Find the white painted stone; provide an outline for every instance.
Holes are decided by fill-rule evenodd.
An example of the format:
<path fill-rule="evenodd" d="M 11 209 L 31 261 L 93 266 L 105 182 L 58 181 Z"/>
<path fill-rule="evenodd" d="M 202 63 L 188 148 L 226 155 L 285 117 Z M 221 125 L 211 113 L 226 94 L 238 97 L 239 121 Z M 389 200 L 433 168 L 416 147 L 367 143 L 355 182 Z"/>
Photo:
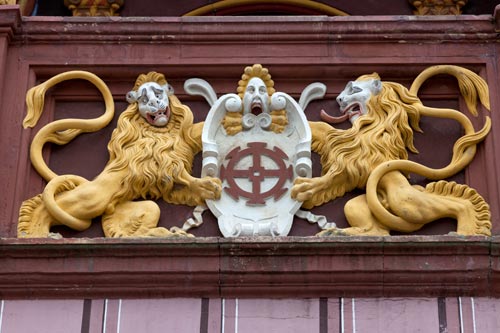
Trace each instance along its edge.
<path fill-rule="evenodd" d="M 252 114 L 250 110 L 245 109 L 243 120 L 243 131 L 235 135 L 227 135 L 221 123 L 227 112 L 233 112 L 239 109 L 242 102 L 245 108 L 255 102 L 252 96 L 242 100 L 237 94 L 227 94 L 220 97 L 213 105 L 206 119 L 202 135 L 203 147 L 203 157 L 202 176 L 216 176 L 222 179 L 223 191 L 220 199 L 207 201 L 207 206 L 218 219 L 219 228 L 225 237 L 251 236 L 286 236 L 291 229 L 294 214 L 302 204 L 291 198 L 290 191 L 294 179 L 299 175 L 305 177 L 311 177 L 311 162 L 310 158 L 311 132 L 303 111 L 297 102 L 287 94 L 279 92 L 275 93 L 269 98 L 258 96 L 260 82 L 255 79 L 252 83 L 257 96 L 264 104 L 260 106 L 263 112 L 257 115 Z M 269 112 L 276 109 L 286 109 L 288 124 L 283 132 L 278 134 L 270 131 L 271 119 Z M 277 197 L 264 195 L 274 188 L 280 189 L 283 193 Z M 278 157 L 278 151 L 283 151 L 285 159 Z M 259 180 L 260 176 L 269 173 L 268 177 Z M 287 174 L 291 175 L 289 179 L 283 180 Z M 248 194 L 255 193 L 255 198 Z"/>

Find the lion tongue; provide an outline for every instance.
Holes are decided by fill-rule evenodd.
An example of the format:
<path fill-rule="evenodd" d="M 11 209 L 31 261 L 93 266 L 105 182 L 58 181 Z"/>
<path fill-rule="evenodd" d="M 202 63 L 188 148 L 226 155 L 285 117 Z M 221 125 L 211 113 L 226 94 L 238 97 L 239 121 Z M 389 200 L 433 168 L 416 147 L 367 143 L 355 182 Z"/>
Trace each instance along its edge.
<path fill-rule="evenodd" d="M 337 117 L 332 116 L 327 113 L 326 112 L 325 110 L 321 110 L 321 114 L 320 115 L 321 119 L 325 121 L 326 122 L 334 124 L 343 122 L 349 119 L 349 115 L 347 113 L 341 116 Z"/>

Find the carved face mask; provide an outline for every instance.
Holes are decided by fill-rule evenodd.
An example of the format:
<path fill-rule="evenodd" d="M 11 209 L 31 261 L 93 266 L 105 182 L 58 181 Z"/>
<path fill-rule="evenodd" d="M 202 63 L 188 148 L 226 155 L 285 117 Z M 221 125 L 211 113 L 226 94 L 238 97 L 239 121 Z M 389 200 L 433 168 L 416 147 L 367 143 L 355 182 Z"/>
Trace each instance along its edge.
<path fill-rule="evenodd" d="M 372 95 L 376 95 L 381 92 L 382 85 L 381 81 L 377 79 L 369 79 L 371 80 L 352 81 L 347 84 L 345 88 L 337 98 L 337 101 L 340 107 L 341 112 L 353 123 L 358 117 L 367 113 L 368 112 L 367 105 Z"/>
<path fill-rule="evenodd" d="M 269 113 L 269 96 L 266 87 L 264 83 L 260 78 L 254 77 L 248 83 L 246 87 L 243 99 L 244 114 L 251 113 L 257 114 L 264 113 Z"/>
<path fill-rule="evenodd" d="M 169 120 L 170 116 L 169 100 L 168 96 L 173 95 L 173 90 L 171 86 L 167 84 L 162 86 L 155 82 L 147 82 L 142 84 L 137 91 L 130 91 L 127 95 L 127 101 L 130 103 L 137 102 L 139 111 L 142 117 L 150 124 L 157 127 L 162 127 L 166 126 Z"/>

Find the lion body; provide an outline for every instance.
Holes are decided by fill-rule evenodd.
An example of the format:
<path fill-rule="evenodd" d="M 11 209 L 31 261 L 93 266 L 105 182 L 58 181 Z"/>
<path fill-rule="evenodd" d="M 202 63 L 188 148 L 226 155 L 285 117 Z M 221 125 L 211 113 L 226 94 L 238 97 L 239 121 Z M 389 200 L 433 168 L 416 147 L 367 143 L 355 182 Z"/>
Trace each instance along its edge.
<path fill-rule="evenodd" d="M 103 171 L 93 180 L 89 181 L 73 175 L 52 176 L 43 193 L 24 202 L 21 207 L 18 228 L 18 237 L 48 237 L 52 225 L 65 225 L 77 230 L 84 230 L 90 226 L 92 219 L 102 216 L 103 228 L 106 236 L 113 237 L 170 236 L 174 234 L 186 234 L 181 231 L 173 231 L 157 226 L 159 218 L 159 208 L 152 200 L 162 199 L 170 203 L 194 206 L 202 204 L 206 198 L 216 198 L 220 193 L 220 181 L 211 177 L 197 178 L 191 176 L 193 158 L 195 154 L 201 151 L 201 131 L 203 123 L 193 124 L 193 116 L 190 109 L 183 105 L 172 93 L 169 97 L 169 120 L 165 127 L 155 127 L 148 123 L 138 111 L 138 103 L 133 103 L 121 114 L 108 146 L 110 158 Z M 140 75 L 135 86 L 136 90 L 145 82 L 167 83 L 162 74 L 152 72 L 146 75 Z M 47 130 L 50 134 L 33 139 L 38 141 L 32 147 L 40 148 L 54 135 Z M 45 175 L 53 175 L 43 161 L 37 161 L 37 170 L 41 169 Z M 43 95 L 45 90 L 36 91 L 31 96 Z M 54 130 L 51 123 L 45 126 Z"/>
<path fill-rule="evenodd" d="M 373 97 L 368 106 L 370 112 L 357 120 L 350 129 L 345 130 L 337 129 L 323 123 L 310 123 L 313 130 L 312 150 L 320 154 L 323 173 L 323 178 L 329 185 L 316 194 L 309 200 L 304 203 L 304 207 L 309 208 L 320 205 L 341 196 L 356 188 L 364 189 L 368 178 L 375 167 L 386 161 L 408 158 L 408 151 L 417 152 L 413 144 L 413 129 L 420 131 L 418 126 L 419 114 L 417 109 L 412 104 L 419 102 L 416 97 L 412 97 L 403 86 L 385 84 L 381 94 Z"/>
<path fill-rule="evenodd" d="M 407 175 L 413 172 L 428 178 L 437 180 L 449 177 L 470 163 L 476 151 L 476 144 L 484 139 L 491 127 L 490 118 L 486 118 L 485 126 L 476 133 L 467 117 L 455 110 L 430 108 L 423 105 L 418 97 L 400 84 L 384 81 L 381 91 L 372 95 L 362 110 L 368 110 L 353 121 L 353 126 L 346 130 L 337 129 L 323 122 L 310 122 L 313 134 L 312 149 L 321 156 L 322 172 L 321 177 L 296 179 L 291 196 L 303 202 L 303 208 L 311 208 L 335 199 L 354 189 L 366 189 L 367 193 L 349 200 L 343 210 L 351 227 L 344 229 L 333 228 L 322 232 L 318 235 L 389 235 L 391 230 L 410 232 L 420 229 L 425 224 L 444 217 L 457 218 L 457 233 L 465 235 L 490 235 L 491 226 L 489 207 L 483 198 L 468 186 L 440 180 L 438 186 L 430 185 L 424 190 L 409 183 Z M 449 165 L 441 169 L 432 169 L 408 160 L 409 151 L 418 153 L 413 143 L 414 130 L 420 131 L 419 120 L 422 115 L 454 119 L 460 122 L 466 133 L 455 143 L 452 160 Z M 487 101 L 487 90 L 481 79 L 468 70 L 452 67 L 436 68 L 435 72 L 451 69 L 464 75 L 455 75 L 461 84 L 468 79 L 474 80 L 474 99 L 478 92 L 482 101 Z M 349 102 L 340 99 L 346 112 L 357 102 L 356 95 L 359 90 L 353 92 L 350 83 L 341 96 L 351 98 Z M 379 80 L 378 74 L 359 77 L 358 80 Z"/>

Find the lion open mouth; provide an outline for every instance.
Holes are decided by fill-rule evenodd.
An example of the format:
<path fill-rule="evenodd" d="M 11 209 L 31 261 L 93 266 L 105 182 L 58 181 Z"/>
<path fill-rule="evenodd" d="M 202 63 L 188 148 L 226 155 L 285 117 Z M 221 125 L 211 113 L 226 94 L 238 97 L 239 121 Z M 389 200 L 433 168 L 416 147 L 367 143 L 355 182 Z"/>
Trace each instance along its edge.
<path fill-rule="evenodd" d="M 353 102 L 343 109 L 341 109 L 344 115 L 345 118 L 346 114 L 349 119 L 356 118 L 362 115 L 363 115 L 363 111 L 364 107 L 361 103 L 357 102 Z"/>
<path fill-rule="evenodd" d="M 326 122 L 334 124 L 341 123 L 349 119 L 352 121 L 358 117 L 364 114 L 364 105 L 358 102 L 353 102 L 345 107 L 340 109 L 342 116 L 335 117 L 328 114 L 325 110 L 321 110 L 320 118 Z"/>
<path fill-rule="evenodd" d="M 155 112 L 148 112 L 146 115 L 146 119 L 151 125 L 161 127 L 161 126 L 165 126 L 167 124 L 170 117 L 170 108 L 168 107 L 164 110 L 159 110 Z"/>

